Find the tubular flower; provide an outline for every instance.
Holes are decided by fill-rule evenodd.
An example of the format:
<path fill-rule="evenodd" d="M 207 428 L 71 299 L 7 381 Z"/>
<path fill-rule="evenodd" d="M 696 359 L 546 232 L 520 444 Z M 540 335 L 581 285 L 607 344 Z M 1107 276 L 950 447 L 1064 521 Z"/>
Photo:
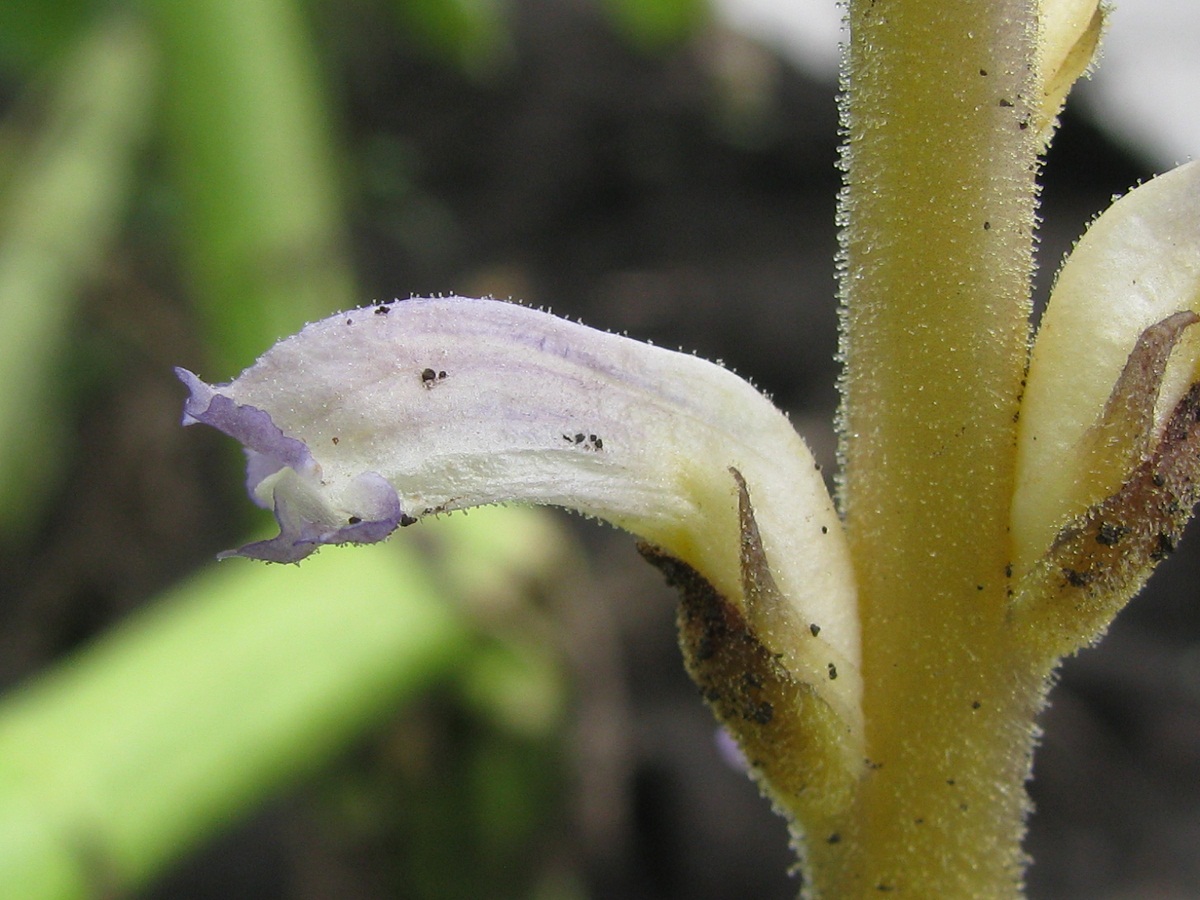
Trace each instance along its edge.
<path fill-rule="evenodd" d="M 787 728 L 786 706 L 814 721 L 827 718 L 846 771 L 857 768 L 861 733 L 859 651 L 854 581 L 840 523 L 817 465 L 786 417 L 748 383 L 716 364 L 599 331 L 517 304 L 452 297 L 403 300 L 332 316 L 279 343 L 232 383 L 213 387 L 184 369 L 177 373 L 191 391 L 183 422 L 208 424 L 240 441 L 247 451 L 247 489 L 258 504 L 274 511 L 280 534 L 226 553 L 277 562 L 297 562 L 323 545 L 382 541 L 396 528 L 442 512 L 510 501 L 562 506 L 604 519 L 641 537 L 646 557 L 657 563 L 692 601 L 693 673 L 704 678 L 707 649 L 720 642 L 749 646 L 763 677 L 748 686 L 739 673 L 710 686 L 709 697 L 736 731 Z"/>
<path fill-rule="evenodd" d="M 1012 510 L 1013 567 L 1017 585 L 1015 613 L 1030 616 L 1059 656 L 1096 637 L 1175 545 L 1197 499 L 1200 398 L 1200 332 L 1190 328 L 1200 317 L 1200 166 L 1193 162 L 1136 188 L 1099 216 L 1060 271 L 1034 345 L 1018 429 L 1017 481 Z"/>

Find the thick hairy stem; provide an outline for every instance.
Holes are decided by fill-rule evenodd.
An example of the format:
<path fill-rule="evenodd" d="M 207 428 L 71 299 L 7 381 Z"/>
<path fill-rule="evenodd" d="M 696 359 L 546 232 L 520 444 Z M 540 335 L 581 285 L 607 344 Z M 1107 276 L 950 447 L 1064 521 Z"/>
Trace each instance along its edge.
<path fill-rule="evenodd" d="M 1020 848 L 1033 715 L 1042 700 L 1044 673 L 1023 659 L 1006 626 L 1009 504 L 1012 493 L 1015 431 L 1027 347 L 1037 163 L 1034 4 L 1028 0 L 946 3 L 939 0 L 862 0 L 850 4 L 851 39 L 845 66 L 846 185 L 841 199 L 843 335 L 841 500 L 860 590 L 868 770 L 837 831 L 809 838 L 812 893 L 824 897 L 878 896 L 878 890 L 911 897 L 1018 897 L 1023 864 Z"/>

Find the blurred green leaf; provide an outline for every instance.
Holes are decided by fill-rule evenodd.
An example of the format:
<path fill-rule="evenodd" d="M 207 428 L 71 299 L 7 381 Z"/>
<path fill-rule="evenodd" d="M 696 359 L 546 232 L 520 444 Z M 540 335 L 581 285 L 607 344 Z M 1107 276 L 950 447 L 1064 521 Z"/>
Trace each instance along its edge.
<path fill-rule="evenodd" d="M 0 4 L 0 59 L 9 71 L 3 74 L 29 74 L 49 64 L 57 57 L 69 51 L 70 46 L 84 30 L 99 5 L 95 0 L 10 0 Z"/>
<path fill-rule="evenodd" d="M 457 573 L 490 564 L 497 596 L 518 597 L 534 583 L 550 582 L 570 549 L 559 535 L 547 543 L 548 527 L 538 510 L 488 510 L 431 524 L 421 540 L 405 537 L 371 547 L 326 551 L 298 567 L 232 562 L 211 566 L 61 665 L 0 700 L 0 899 L 69 900 L 137 889 L 201 841 L 245 815 L 271 793 L 310 773 L 360 734 L 451 671 L 469 666 L 478 645 L 442 586 L 457 582 Z M 521 772 L 495 774 L 544 786 L 550 774 L 524 754 Z M 526 795 L 520 805 L 531 829 L 545 800 Z M 554 738 L 496 736 L 501 743 L 540 745 Z M 507 782 L 485 785 L 493 799 L 513 787 Z"/>
<path fill-rule="evenodd" d="M 353 306 L 359 302 L 346 248 L 333 129 L 308 23 L 293 0 L 148 0 L 162 39 L 168 78 L 164 102 L 173 166 L 184 207 L 181 235 L 201 319 L 211 337 L 213 378 L 232 377 L 278 339 L 332 309 Z"/>
<path fill-rule="evenodd" d="M 317 766 L 353 737 L 457 662 L 468 646 L 466 632 L 424 573 L 412 545 L 399 542 L 374 548 L 322 554 L 302 568 L 235 563 L 212 567 L 53 672 L 6 699 L 0 711 L 0 896 L 26 899 L 92 897 L 100 886 L 128 889 L 141 884 L 198 841 L 252 809 L 267 793 Z"/>
<path fill-rule="evenodd" d="M 635 44 L 643 49 L 653 51 L 676 44 L 690 37 L 708 20 L 709 6 L 707 0 L 604 0 L 604 4 L 620 28 Z"/>
<path fill-rule="evenodd" d="M 505 19 L 505 7 L 501 0 L 389 0 L 402 26 L 415 37 L 417 46 L 438 58 L 449 60 L 465 72 L 475 74 L 485 71 L 507 50 L 509 37 Z"/>
<path fill-rule="evenodd" d="M 136 163 L 144 141 L 156 71 L 154 52 L 140 24 L 127 16 L 112 16 L 84 34 L 62 67 L 39 129 L 4 180 L 6 190 L 0 200 L 0 382 L 6 386 L 0 397 L 0 530 L 11 533 L 27 520 L 35 493 L 44 487 L 58 461 L 61 414 L 55 405 L 59 366 L 72 313 L 83 290 L 114 239 L 127 204 Z"/>

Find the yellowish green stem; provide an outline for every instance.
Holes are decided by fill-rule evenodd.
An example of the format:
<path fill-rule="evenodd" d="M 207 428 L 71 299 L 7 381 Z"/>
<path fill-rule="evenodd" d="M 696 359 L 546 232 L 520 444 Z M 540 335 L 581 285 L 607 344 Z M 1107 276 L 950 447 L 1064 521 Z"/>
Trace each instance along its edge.
<path fill-rule="evenodd" d="M 1030 662 L 1006 624 L 1009 552 L 1008 530 L 1017 412 L 1027 351 L 1037 164 L 1034 8 L 1031 0 L 853 0 L 843 113 L 848 135 L 846 188 L 842 198 L 843 262 L 842 504 L 859 583 L 868 764 L 852 805 L 808 837 L 812 892 L 819 897 L 1018 897 L 1023 866 L 1020 848 L 1033 718 L 1044 693 L 1044 672 Z"/>

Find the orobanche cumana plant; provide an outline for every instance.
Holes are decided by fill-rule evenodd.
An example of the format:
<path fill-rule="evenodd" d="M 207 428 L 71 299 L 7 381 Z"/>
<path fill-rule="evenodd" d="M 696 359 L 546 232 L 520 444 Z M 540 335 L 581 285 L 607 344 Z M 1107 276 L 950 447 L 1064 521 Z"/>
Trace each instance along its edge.
<path fill-rule="evenodd" d="M 1200 168 L 1189 164 L 1136 188 L 1097 219 L 1063 265 L 1034 339 L 1030 299 L 1039 161 L 1069 87 L 1091 62 L 1104 23 L 1097 0 L 850 0 L 843 75 L 844 187 L 840 201 L 841 360 L 840 468 L 836 501 L 789 420 L 744 380 L 718 366 L 507 302 L 449 297 L 395 301 L 332 316 L 281 342 L 230 384 L 212 387 L 187 371 L 186 423 L 208 423 L 246 445 L 250 495 L 275 513 L 281 534 L 233 552 L 245 557 L 293 563 L 326 544 L 368 543 L 438 513 L 509 500 L 564 506 L 607 520 L 640 536 L 643 553 L 682 591 L 678 619 L 686 667 L 792 830 L 808 897 L 1018 898 L 1026 862 L 1021 847 L 1036 717 L 1059 659 L 1093 642 L 1176 543 L 1197 496 L 1200 443 L 1200 199 Z"/>

